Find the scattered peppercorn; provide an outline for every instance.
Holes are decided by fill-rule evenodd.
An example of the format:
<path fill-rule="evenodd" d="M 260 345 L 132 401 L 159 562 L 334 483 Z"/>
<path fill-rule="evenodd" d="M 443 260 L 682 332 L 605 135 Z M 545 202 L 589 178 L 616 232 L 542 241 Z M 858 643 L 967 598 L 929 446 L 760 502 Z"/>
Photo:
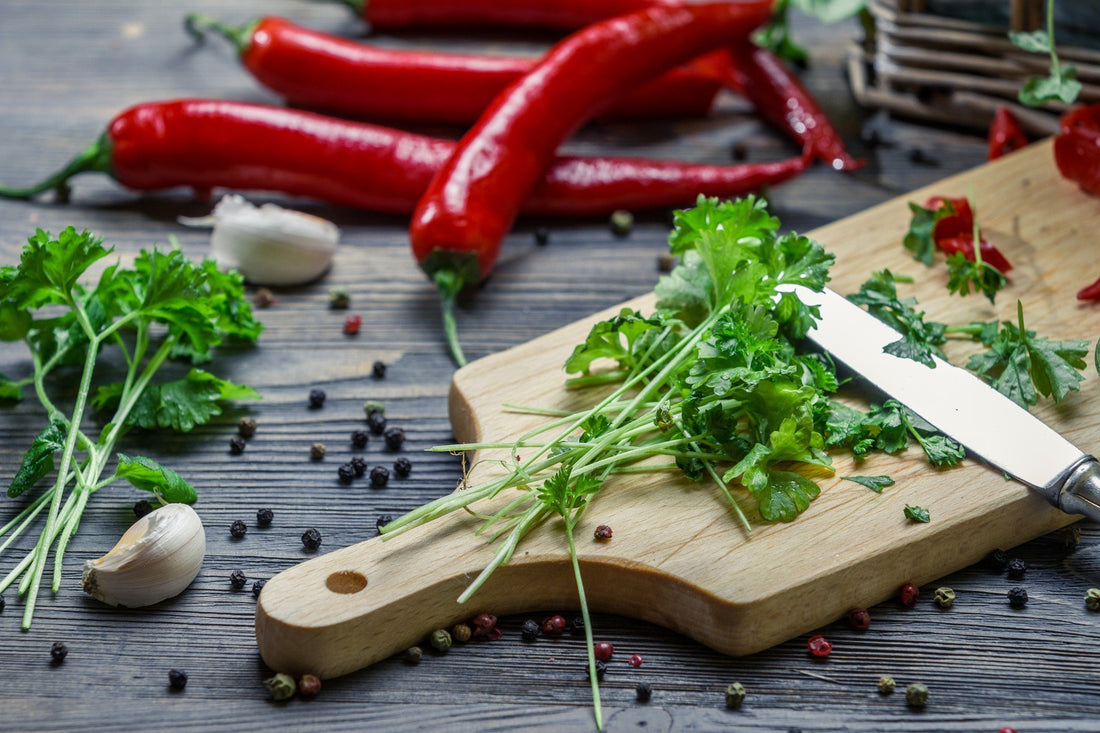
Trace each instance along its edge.
<path fill-rule="evenodd" d="M 858 607 L 848 611 L 846 615 L 848 623 L 854 629 L 861 630 L 865 630 L 870 627 L 871 619 L 870 614 L 866 608 Z"/>
<path fill-rule="evenodd" d="M 133 512 L 136 518 L 141 518 L 151 513 L 154 509 L 151 503 L 146 500 L 138 500 L 133 507 Z"/>
<path fill-rule="evenodd" d="M 1008 726 L 1006 726 L 998 729 L 997 733 L 1018 733 L 1016 729 Z"/>
<path fill-rule="evenodd" d="M 572 636 L 585 636 L 585 624 L 582 616 L 574 616 L 569 623 L 569 629 Z"/>
<path fill-rule="evenodd" d="M 238 436 L 232 437 L 229 442 L 229 451 L 231 455 L 239 455 L 243 453 L 247 444 L 244 439 Z"/>
<path fill-rule="evenodd" d="M 61 642 L 54 642 L 51 647 L 50 652 L 53 663 L 58 664 L 62 663 L 67 656 L 68 652 L 67 646 Z"/>
<path fill-rule="evenodd" d="M 339 310 L 346 309 L 350 306 L 351 296 L 350 292 L 345 288 L 332 288 L 329 292 L 329 308 Z"/>
<path fill-rule="evenodd" d="M 538 246 L 545 246 L 548 244 L 550 237 L 549 231 L 545 228 L 537 228 L 534 233 L 534 237 L 535 241 Z"/>
<path fill-rule="evenodd" d="M 948 587 L 940 587 L 935 590 L 933 600 L 938 607 L 945 609 L 951 608 L 956 597 L 954 590 Z"/>
<path fill-rule="evenodd" d="M 1029 598 L 1026 590 L 1019 587 L 1013 587 L 1007 592 L 1007 596 L 1010 607 L 1014 609 L 1022 609 L 1028 602 Z"/>
<path fill-rule="evenodd" d="M 640 654 L 634 653 L 628 660 L 628 665 L 632 667 L 638 667 L 642 666 L 643 662 L 643 658 Z"/>
<path fill-rule="evenodd" d="M 389 470 L 383 466 L 379 465 L 372 468 L 370 472 L 370 483 L 373 488 L 382 488 L 386 486 L 389 478 Z"/>
<path fill-rule="evenodd" d="M 472 620 L 474 635 L 478 637 L 486 637 L 493 636 L 494 632 L 497 628 L 497 616 L 489 613 L 480 613 Z"/>
<path fill-rule="evenodd" d="M 647 682 L 638 682 L 636 689 L 636 697 L 639 702 L 645 703 L 650 701 L 652 693 L 651 685 Z"/>
<path fill-rule="evenodd" d="M 4 609 L 6 605 L 6 601 L 3 595 L 1 593 L 0 595 L 0 611 L 1 613 Z"/>
<path fill-rule="evenodd" d="M 1060 536 L 1063 548 L 1066 552 L 1071 553 L 1075 551 L 1079 545 L 1081 540 L 1081 528 L 1076 524 L 1062 529 Z"/>
<path fill-rule="evenodd" d="M 264 681 L 266 687 L 272 700 L 277 701 L 284 701 L 293 697 L 296 691 L 296 683 L 293 677 L 287 674 L 280 673 Z"/>
<path fill-rule="evenodd" d="M 394 519 L 392 515 L 380 515 L 376 520 L 376 529 L 379 535 L 382 533 L 382 527 L 389 523 Z"/>
<path fill-rule="evenodd" d="M 241 590 L 247 584 L 247 577 L 242 570 L 236 569 L 230 574 L 229 578 L 231 586 L 234 590 Z"/>
<path fill-rule="evenodd" d="M 452 644 L 452 638 L 449 632 L 445 629 L 437 629 L 430 634 L 429 641 L 432 647 L 441 652 L 445 652 L 451 648 Z"/>
<path fill-rule="evenodd" d="M 748 151 L 745 143 L 741 141 L 736 141 L 731 147 L 730 153 L 733 160 L 738 161 L 742 161 L 746 160 Z"/>
<path fill-rule="evenodd" d="M 310 389 L 308 401 L 310 409 L 318 409 L 322 407 L 326 398 L 326 394 L 324 390 L 318 388 Z"/>
<path fill-rule="evenodd" d="M 600 660 L 596 660 L 594 666 L 595 666 L 596 676 L 598 680 L 602 680 L 608 668 L 607 662 Z M 591 678 L 591 667 L 586 664 L 585 667 L 587 680 Z"/>
<path fill-rule="evenodd" d="M 1007 565 L 1008 577 L 1013 580 L 1020 580 L 1024 578 L 1028 566 L 1024 560 L 1017 558 L 1012 558 Z"/>
<path fill-rule="evenodd" d="M 186 686 L 188 679 L 187 674 L 181 670 L 175 669 L 170 669 L 168 673 L 169 681 L 169 687 L 175 691 L 182 691 Z"/>
<path fill-rule="evenodd" d="M 400 450 L 405 440 L 405 435 L 403 429 L 399 427 L 390 427 L 385 430 L 383 435 L 386 446 L 392 451 Z"/>
<path fill-rule="evenodd" d="M 629 211 L 620 209 L 613 212 L 610 217 L 609 222 L 613 234 L 618 237 L 624 237 L 629 235 L 634 225 L 634 215 Z"/>
<path fill-rule="evenodd" d="M 305 674 L 298 680 L 298 692 L 301 697 L 306 698 L 312 698 L 320 693 L 322 684 L 320 678 L 312 674 Z"/>
<path fill-rule="evenodd" d="M 367 466 L 366 459 L 360 456 L 355 456 L 350 459 L 349 464 L 352 468 L 356 477 L 361 477 L 365 474 Z"/>
<path fill-rule="evenodd" d="M 352 447 L 357 450 L 361 450 L 366 448 L 369 440 L 369 433 L 365 430 L 357 429 L 352 432 L 350 438 Z"/>
<path fill-rule="evenodd" d="M 398 478 L 407 478 L 411 472 L 412 468 L 411 461 L 405 457 L 398 457 L 393 464 L 393 471 Z"/>
<path fill-rule="evenodd" d="M 877 687 L 880 694 L 886 695 L 890 694 L 894 691 L 896 684 L 894 678 L 888 675 L 883 675 L 879 678 Z"/>
<path fill-rule="evenodd" d="M 1090 611 L 1100 611 L 1100 589 L 1096 588 L 1091 588 L 1086 591 L 1084 598 L 1086 606 Z M 0 597 L 0 611 L 3 607 L 2 597 Z"/>
<path fill-rule="evenodd" d="M 308 528 L 303 534 L 301 538 L 302 543 L 307 550 L 312 551 L 316 551 L 322 543 L 322 538 L 320 532 L 314 528 Z"/>
<path fill-rule="evenodd" d="M 372 412 L 368 414 L 366 421 L 370 432 L 376 435 L 382 435 L 386 428 L 387 420 L 382 412 Z"/>
<path fill-rule="evenodd" d="M 375 361 L 372 365 L 372 376 L 376 379 L 384 379 L 386 375 L 387 365 L 381 361 Z"/>
<path fill-rule="evenodd" d="M 807 647 L 810 653 L 815 657 L 820 658 L 824 658 L 829 656 L 832 650 L 833 646 L 823 635 L 814 635 L 807 640 Z"/>
<path fill-rule="evenodd" d="M 907 607 L 911 608 L 915 606 L 920 594 L 919 589 L 914 583 L 906 583 L 901 588 L 899 592 L 899 596 L 902 604 Z"/>
<path fill-rule="evenodd" d="M 258 598 L 266 584 L 267 581 L 263 579 L 253 582 L 252 590 L 254 597 Z"/>
<path fill-rule="evenodd" d="M 423 653 L 422 649 L 417 646 L 412 646 L 406 650 L 403 656 L 403 661 L 408 664 L 418 664 L 421 660 Z"/>
<path fill-rule="evenodd" d="M 246 523 L 240 520 L 236 520 L 231 524 L 230 531 L 233 538 L 240 539 L 246 535 L 248 529 Z"/>
<path fill-rule="evenodd" d="M 362 317 L 358 315 L 352 315 L 345 318 L 342 329 L 343 333 L 350 336 L 358 334 L 362 323 Z"/>
<path fill-rule="evenodd" d="M 565 630 L 567 623 L 564 617 L 560 615 L 553 615 L 543 620 L 541 626 L 543 633 L 549 636 L 560 636 Z"/>
<path fill-rule="evenodd" d="M 665 273 L 671 272 L 675 264 L 675 257 L 669 253 L 665 252 L 661 252 L 657 257 L 657 268 L 658 272 Z"/>
<path fill-rule="evenodd" d="M 725 691 L 725 702 L 728 709 L 739 709 L 741 706 L 746 696 L 746 691 L 743 685 L 739 682 L 734 682 L 727 687 Z"/>
<path fill-rule="evenodd" d="M 266 308 L 277 303 L 278 302 L 271 290 L 265 288 L 261 288 L 254 294 L 254 303 L 259 308 Z"/>
<path fill-rule="evenodd" d="M 985 562 L 986 566 L 991 572 L 996 573 L 1004 572 L 1007 567 L 1009 562 L 1009 558 L 1003 549 L 995 549 L 987 556 Z"/>
<path fill-rule="evenodd" d="M 540 631 L 540 625 L 533 619 L 528 619 L 524 621 L 521 630 L 521 639 L 525 642 L 534 642 L 538 638 Z"/>
<path fill-rule="evenodd" d="M 602 641 L 594 643 L 594 654 L 597 660 L 608 661 L 612 658 L 614 651 L 614 646 L 609 642 Z"/>
<path fill-rule="evenodd" d="M 242 417 L 238 422 L 238 432 L 240 436 L 246 439 L 252 438 L 257 429 L 258 425 L 257 421 L 251 417 Z"/>
<path fill-rule="evenodd" d="M 925 165 L 931 167 L 937 167 L 940 165 L 940 161 L 927 153 L 921 148 L 914 148 L 910 150 L 908 155 L 910 162 L 920 165 Z"/>
<path fill-rule="evenodd" d="M 273 521 L 274 513 L 271 509 L 266 508 L 257 509 L 257 525 L 262 528 L 269 527 Z"/>
<path fill-rule="evenodd" d="M 929 695 L 929 691 L 926 685 L 919 683 L 914 683 L 907 686 L 906 691 L 906 701 L 908 705 L 915 707 L 923 707 L 927 702 Z"/>
<path fill-rule="evenodd" d="M 463 643 L 469 641 L 472 636 L 473 632 L 470 626 L 464 623 L 458 623 L 453 626 L 450 631 L 451 636 L 454 642 Z"/>
<path fill-rule="evenodd" d="M 384 415 L 385 411 L 385 407 L 382 403 L 375 401 L 366 401 L 363 405 L 365 415 L 369 417 L 372 413 L 377 413 Z"/>
<path fill-rule="evenodd" d="M 341 484 L 351 484 L 356 476 L 354 466 L 350 463 L 345 463 L 337 468 L 338 479 Z"/>
<path fill-rule="evenodd" d="M 326 453 L 326 448 L 324 444 L 319 442 L 315 442 L 311 444 L 310 451 L 310 456 L 312 460 L 317 461 L 322 460 Z"/>
<path fill-rule="evenodd" d="M 598 541 L 606 541 L 612 539 L 613 532 L 611 527 L 607 525 L 598 525 L 594 531 L 594 539 Z"/>

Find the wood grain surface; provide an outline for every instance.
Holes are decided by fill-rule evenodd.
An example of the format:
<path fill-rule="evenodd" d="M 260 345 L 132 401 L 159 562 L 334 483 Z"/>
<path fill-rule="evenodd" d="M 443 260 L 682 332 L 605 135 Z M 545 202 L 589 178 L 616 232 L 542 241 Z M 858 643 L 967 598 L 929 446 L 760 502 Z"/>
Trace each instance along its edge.
<path fill-rule="evenodd" d="M 404 220 L 255 194 L 249 199 L 290 204 L 334 220 L 344 232 L 334 269 L 317 284 L 275 292 L 278 303 L 258 313 L 266 327 L 257 348 L 218 355 L 211 370 L 258 388 L 263 401 L 239 407 L 187 435 L 133 434 L 126 444 L 176 469 L 196 486 L 209 544 L 206 562 L 193 586 L 179 597 L 140 612 L 108 608 L 80 593 L 79 565 L 109 549 L 130 523 L 138 491 L 117 485 L 96 495 L 68 552 L 61 592 L 42 595 L 33 629 L 20 632 L 21 601 L 9 590 L 0 617 L 0 730 L 324 729 L 589 730 L 592 725 L 580 637 L 522 643 L 518 633 L 524 618 L 577 609 L 552 606 L 502 616 L 503 640 L 467 644 L 409 667 L 396 656 L 328 683 L 318 699 L 278 705 L 266 700 L 261 681 L 272 673 L 258 655 L 253 628 L 256 602 L 249 590 L 232 591 L 227 576 L 238 567 L 252 579 L 267 579 L 311 557 L 298 538 L 310 526 L 323 533 L 322 554 L 372 538 L 378 517 L 398 514 L 453 490 L 462 473 L 459 458 L 424 451 L 454 439 L 446 405 L 453 368 L 441 344 L 436 297 L 409 255 Z M 818 628 L 836 644 L 824 663 L 808 657 L 802 636 L 748 657 L 732 658 L 654 624 L 608 613 L 595 614 L 596 637 L 614 642 L 616 653 L 602 687 L 610 729 L 789 731 L 992 731 L 1009 724 L 1022 731 L 1096 730 L 1100 617 L 1085 610 L 1081 595 L 1100 582 L 1100 531 L 1088 524 L 1078 550 L 1067 553 L 1057 532 L 1011 550 L 1030 565 L 1019 584 L 975 565 L 923 586 L 922 601 L 910 610 L 888 600 L 871 608 L 872 628 L 861 633 L 835 621 Z M 197 96 L 276 102 L 247 76 L 224 43 L 195 47 L 181 30 L 181 15 L 194 9 L 240 23 L 267 12 L 354 38 L 367 30 L 338 5 L 291 0 L 196 1 L 185 6 L 124 0 L 90 3 L 13 0 L 0 7 L 0 183 L 25 185 L 56 169 L 97 137 L 110 117 L 128 105 L 154 99 Z M 505 244 L 503 260 L 491 279 L 458 313 L 464 345 L 471 359 L 496 353 L 652 290 L 667 231 L 667 214 L 644 214 L 628 238 L 615 238 L 601 221 L 521 221 Z M 857 153 L 870 158 L 867 169 L 843 177 L 820 166 L 770 194 L 773 209 L 787 227 L 806 232 L 983 162 L 985 141 L 966 132 L 925 127 L 864 112 L 853 106 L 843 74 L 844 49 L 856 27 L 800 24 L 798 31 L 813 51 L 813 66 L 803 74 Z M 175 236 L 189 256 L 207 253 L 207 234 L 178 225 L 177 216 L 206 214 L 211 206 L 182 190 L 139 196 L 91 174 L 75 180 L 70 204 L 0 201 L 0 261 L 11 264 L 33 229 L 90 228 L 125 255 Z M 589 126 L 565 149 L 719 162 L 729 160 L 731 145 L 744 143 L 750 160 L 775 160 L 795 152 L 740 100 L 726 94 L 709 119 L 670 124 Z M 362 402 L 384 401 L 391 423 L 405 428 L 412 474 L 379 490 L 336 482 L 336 467 L 351 456 L 349 433 L 363 425 Z M 8 481 L 45 416 L 33 400 L 0 409 L 0 482 Z M 425 34 L 377 39 L 386 44 L 531 51 L 544 48 L 547 38 L 495 33 L 459 38 Z M 928 684 L 933 694 L 924 711 L 907 708 L 901 694 L 879 696 L 874 683 L 882 673 Z M 328 310 L 328 289 L 347 287 L 364 326 L 356 339 L 340 333 L 345 313 Z M 0 372 L 18 378 L 31 368 L 19 344 L 0 344 Z M 239 416 L 255 416 L 260 427 L 240 457 L 227 452 Z M 741 711 L 726 711 L 721 691 L 738 679 L 750 693 Z M 949 612 L 929 602 L 938 583 L 954 587 L 959 599 Z M 1010 610 L 1004 594 L 1013 584 L 1027 587 L 1032 600 L 1023 611 Z M 34 541 L 24 536 L 0 556 L 4 573 Z M 185 669 L 191 679 L 181 695 L 168 691 L 168 669 Z M 395 457 L 373 441 L 363 453 L 372 465 L 389 465 Z M 71 649 L 65 664 L 51 666 L 48 648 L 59 640 Z M 328 391 L 324 409 L 308 410 L 307 392 L 316 386 Z M 655 691 L 647 706 L 635 702 L 634 686 L 644 679 Z M 312 441 L 326 442 L 329 456 L 316 464 L 307 457 Z M 261 506 L 276 512 L 270 529 L 251 526 Z M 228 526 L 237 518 L 251 524 L 246 538 L 232 540 Z M 1085 255 L 1079 276 L 1083 286 L 1099 275 Z M 532 233 L 540 226 L 550 231 L 549 245 L 536 247 Z M 376 359 L 390 366 L 383 380 L 369 376 Z M 4 499 L 0 522 L 6 522 L 20 504 Z M 1099 333 L 1077 333 L 1068 322 L 1066 336 L 1094 339 Z M 624 663 L 635 652 L 645 659 L 638 669 Z M 872 130 L 885 145 L 869 146 Z"/>

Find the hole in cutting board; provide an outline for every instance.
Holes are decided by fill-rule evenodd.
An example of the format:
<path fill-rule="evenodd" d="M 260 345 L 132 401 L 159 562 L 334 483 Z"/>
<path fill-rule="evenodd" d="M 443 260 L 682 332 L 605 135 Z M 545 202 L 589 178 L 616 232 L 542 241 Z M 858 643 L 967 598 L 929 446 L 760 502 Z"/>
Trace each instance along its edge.
<path fill-rule="evenodd" d="M 331 591 L 335 593 L 348 594 L 356 593 L 364 589 L 367 585 L 367 578 L 362 574 L 356 571 L 345 570 L 331 573 L 326 580 L 326 587 Z"/>

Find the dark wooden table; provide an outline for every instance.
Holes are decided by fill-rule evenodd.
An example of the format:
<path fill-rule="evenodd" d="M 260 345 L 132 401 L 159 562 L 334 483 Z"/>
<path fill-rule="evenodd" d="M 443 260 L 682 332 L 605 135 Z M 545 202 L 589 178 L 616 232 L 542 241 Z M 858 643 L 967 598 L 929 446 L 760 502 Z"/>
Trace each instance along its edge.
<path fill-rule="evenodd" d="M 323 215 L 342 227 L 342 244 L 332 271 L 318 283 L 275 292 L 279 302 L 258 313 L 266 328 L 257 348 L 219 356 L 211 367 L 217 374 L 257 387 L 264 400 L 236 408 L 187 435 L 130 436 L 127 443 L 177 469 L 198 488 L 209 549 L 203 570 L 187 593 L 147 610 L 110 609 L 80 592 L 80 566 L 108 549 L 131 521 L 139 491 L 118 485 L 95 495 L 67 555 L 62 592 L 42 595 L 32 630 L 19 631 L 22 603 L 10 588 L 0 618 L 0 729 L 427 729 L 592 729 L 581 638 L 520 642 L 521 616 L 502 618 L 503 640 L 468 644 L 410 666 L 395 658 L 327 683 L 318 700 L 277 705 L 267 701 L 261 681 L 270 674 L 255 651 L 252 592 L 230 590 L 228 575 L 239 567 L 251 580 L 266 578 L 307 558 L 298 537 L 309 526 L 321 530 L 326 551 L 371 538 L 380 515 L 400 513 L 451 490 L 461 474 L 458 459 L 423 450 L 451 440 L 445 400 L 453 367 L 441 344 L 436 295 L 408 255 L 404 219 L 255 195 Z M 1060 535 L 1039 539 L 1011 551 L 1029 563 L 1027 612 L 1011 612 L 1004 599 L 1010 581 L 976 567 L 943 579 L 961 598 L 949 613 L 931 605 L 932 584 L 912 611 L 890 601 L 872 609 L 873 626 L 860 634 L 840 620 L 824 629 L 838 649 L 825 664 L 807 657 L 804 636 L 748 658 L 730 659 L 659 627 L 596 613 L 597 637 L 614 642 L 617 656 L 602 685 L 609 729 L 878 730 L 1100 730 L 1100 616 L 1085 611 L 1081 589 L 1100 584 L 1100 530 L 1085 524 L 1079 549 L 1067 552 Z M 185 95 L 276 102 L 247 76 L 223 42 L 196 48 L 181 29 L 181 14 L 196 9 L 236 22 L 267 12 L 339 34 L 361 36 L 365 28 L 338 5 L 287 0 L 166 4 L 119 0 L 84 2 L 4 2 L 0 16 L 0 180 L 11 185 L 37 181 L 95 139 L 111 116 L 132 103 Z M 643 215 L 628 238 L 615 238 L 603 221 L 521 221 L 507 241 L 496 273 L 458 317 L 469 357 L 494 353 L 653 288 L 669 222 L 665 212 Z M 984 141 L 967 133 L 919 126 L 858 110 L 847 92 L 842 52 L 855 27 L 800 24 L 815 59 L 805 78 L 868 167 L 854 175 L 839 175 L 820 166 L 770 194 L 773 208 L 786 227 L 805 231 L 984 161 Z M 89 228 L 125 255 L 175 237 L 188 255 L 202 257 L 209 235 L 177 224 L 177 216 L 206 214 L 210 207 L 182 190 L 140 197 L 97 175 L 75 180 L 71 203 L 0 201 L 0 261 L 11 264 L 34 229 Z M 751 161 L 791 155 L 793 146 L 759 121 L 745 103 L 729 96 L 710 119 L 679 124 L 589 126 L 567 149 L 727 162 L 732 144 L 744 143 Z M 363 424 L 363 401 L 383 401 L 391 424 L 405 428 L 412 475 L 381 490 L 339 486 L 335 468 L 349 456 L 348 434 Z M 35 399 L 0 409 L 0 481 L 7 483 L 44 416 Z M 901 691 L 884 697 L 875 690 L 880 673 L 929 685 L 933 696 L 924 711 L 907 708 Z M 345 313 L 327 308 L 332 287 L 346 287 L 364 324 L 357 338 L 340 333 Z M 535 49 L 542 41 L 498 35 L 457 42 L 422 36 L 392 41 Z M 275 511 L 273 526 L 234 542 L 227 530 L 236 518 L 252 523 L 261 506 Z M 31 368 L 21 344 L 1 344 L 0 371 L 19 378 Z M 260 427 L 240 457 L 227 451 L 239 416 L 255 417 Z M 722 690 L 737 679 L 750 691 L 741 711 L 725 710 Z M 32 544 L 25 536 L 0 557 L 4 574 Z M 168 690 L 168 669 L 184 669 L 191 678 L 183 694 Z M 50 665 L 50 645 L 60 640 L 71 650 L 63 665 Z M 635 685 L 645 679 L 655 691 L 648 705 L 635 702 Z M 860 139 L 872 127 L 891 145 L 869 149 Z M 323 410 L 306 409 L 312 387 L 329 395 Z M 308 460 L 313 440 L 330 446 L 323 463 Z M 365 453 L 372 464 L 393 461 L 373 442 Z M 542 225 L 550 231 L 549 246 L 535 247 L 533 232 Z M 0 523 L 14 514 L 19 503 L 4 499 Z M 376 360 L 389 365 L 384 380 L 370 377 Z M 624 663 L 635 652 L 646 660 L 637 670 Z"/>

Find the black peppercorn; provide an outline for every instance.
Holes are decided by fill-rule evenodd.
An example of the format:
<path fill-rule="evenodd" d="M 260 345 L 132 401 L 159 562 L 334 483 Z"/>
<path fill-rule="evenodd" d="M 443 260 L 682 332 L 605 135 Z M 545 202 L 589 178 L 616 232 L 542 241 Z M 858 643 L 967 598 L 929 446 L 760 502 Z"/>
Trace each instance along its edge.
<path fill-rule="evenodd" d="M 136 518 L 140 518 L 145 516 L 152 512 L 154 508 L 150 502 L 146 500 L 138 500 L 133 507 L 133 512 Z"/>
<path fill-rule="evenodd" d="M 539 227 L 541 228 L 535 229 L 534 236 L 535 241 L 538 246 L 544 246 L 548 244 L 550 237 L 549 229 Z"/>
<path fill-rule="evenodd" d="M 417 646 L 412 646 L 406 650 L 403 656 L 404 661 L 408 664 L 417 664 L 422 660 L 423 652 L 421 648 Z"/>
<path fill-rule="evenodd" d="M 940 161 L 927 153 L 921 148 L 914 148 L 910 150 L 908 155 L 910 162 L 920 165 L 926 165 L 932 167 L 936 167 L 940 165 Z"/>
<path fill-rule="evenodd" d="M 402 478 L 407 478 L 411 472 L 412 466 L 411 461 L 405 457 L 399 457 L 394 461 L 393 470 L 397 477 Z"/>
<path fill-rule="evenodd" d="M 652 689 L 649 683 L 644 681 L 638 683 L 636 687 L 636 697 L 639 702 L 649 702 L 652 694 Z"/>
<path fill-rule="evenodd" d="M 259 308 L 266 308 L 278 302 L 271 290 L 267 288 L 259 288 L 254 295 L 254 303 Z"/>
<path fill-rule="evenodd" d="M 365 430 L 356 430 L 351 433 L 351 444 L 354 449 L 359 450 L 366 448 L 369 440 L 369 433 Z"/>
<path fill-rule="evenodd" d="M 52 660 L 55 664 L 59 664 L 64 661 L 68 654 L 68 650 L 65 644 L 61 642 L 55 642 L 51 647 L 50 652 Z"/>
<path fill-rule="evenodd" d="M 1009 562 L 1009 558 L 1003 549 L 994 549 L 986 558 L 985 563 L 990 572 L 997 573 L 1004 572 L 1007 567 Z"/>
<path fill-rule="evenodd" d="M 273 520 L 274 514 L 272 510 L 267 508 L 262 508 L 257 511 L 257 526 L 264 528 L 269 527 Z"/>
<path fill-rule="evenodd" d="M 255 433 L 257 428 L 257 422 L 254 418 L 248 417 L 242 417 L 238 423 L 238 432 L 240 436 L 247 439 L 252 437 Z"/>
<path fill-rule="evenodd" d="M 384 438 L 387 448 L 395 451 L 400 449 L 404 443 L 405 437 L 404 431 L 398 427 L 390 427 L 385 430 L 384 434 Z"/>
<path fill-rule="evenodd" d="M 310 452 L 310 456 L 312 460 L 318 461 L 323 459 L 326 453 L 326 448 L 323 443 L 317 442 L 311 443 Z"/>
<path fill-rule="evenodd" d="M 375 361 L 372 365 L 372 376 L 376 379 L 384 379 L 386 375 L 387 365 L 381 361 Z"/>
<path fill-rule="evenodd" d="M 252 590 L 254 597 L 258 598 L 267 581 L 262 579 L 254 582 Z"/>
<path fill-rule="evenodd" d="M 238 436 L 232 437 L 229 442 L 229 452 L 233 455 L 239 455 L 243 453 L 247 444 L 244 439 Z"/>
<path fill-rule="evenodd" d="M 569 629 L 572 636 L 583 636 L 585 632 L 585 624 L 582 616 L 574 616 L 569 623 Z"/>
<path fill-rule="evenodd" d="M 387 422 L 384 413 L 380 411 L 372 411 L 367 416 L 366 421 L 370 432 L 376 435 L 381 435 L 385 430 Z"/>
<path fill-rule="evenodd" d="M 657 257 L 657 269 L 659 272 L 666 273 L 671 272 L 675 264 L 675 257 L 669 253 L 662 252 Z"/>
<path fill-rule="evenodd" d="M 524 621 L 521 630 L 521 639 L 526 642 L 534 642 L 538 637 L 540 633 L 540 625 L 533 619 L 528 619 Z"/>
<path fill-rule="evenodd" d="M 316 551 L 320 546 L 322 542 L 322 538 L 320 532 L 314 528 L 310 528 L 305 531 L 301 538 L 303 544 L 306 549 L 310 551 Z"/>
<path fill-rule="evenodd" d="M 246 523 L 240 520 L 236 520 L 231 524 L 230 531 L 232 537 L 239 539 L 244 537 L 247 532 L 247 527 Z"/>
<path fill-rule="evenodd" d="M 1010 607 L 1016 609 L 1023 608 L 1028 602 L 1029 598 L 1026 590 L 1019 587 L 1013 587 L 1007 592 L 1007 596 Z"/>
<path fill-rule="evenodd" d="M 393 515 L 380 515 L 376 521 L 376 529 L 379 535 L 380 533 L 381 535 L 382 527 L 389 523 L 393 521 Z"/>
<path fill-rule="evenodd" d="M 741 141 L 736 141 L 731 147 L 730 153 L 732 159 L 739 162 L 746 160 L 748 152 L 747 146 Z"/>
<path fill-rule="evenodd" d="M 352 468 L 356 477 L 362 477 L 366 471 L 367 464 L 365 459 L 360 456 L 356 456 L 349 460 L 349 464 Z"/>
<path fill-rule="evenodd" d="M 598 680 L 603 679 L 608 667 L 607 662 L 600 660 L 596 660 L 595 667 L 596 675 Z M 586 665 L 586 678 L 590 678 L 591 668 Z"/>
<path fill-rule="evenodd" d="M 175 691 L 182 691 L 186 686 L 188 679 L 188 677 L 186 673 L 180 670 L 174 669 L 170 669 L 168 673 L 170 688 Z"/>
<path fill-rule="evenodd" d="M 338 481 L 343 484 L 348 484 L 352 483 L 355 477 L 355 468 L 349 463 L 341 465 L 338 469 Z"/>
<path fill-rule="evenodd" d="M 1013 580 L 1021 580 L 1025 575 L 1028 566 L 1024 560 L 1018 558 L 1014 558 L 1007 564 L 1008 577 Z"/>
<path fill-rule="evenodd" d="M 389 470 L 382 466 L 376 466 L 371 469 L 370 476 L 370 483 L 373 488 L 381 488 L 386 486 L 389 478 Z"/>
<path fill-rule="evenodd" d="M 310 390 L 309 395 L 309 407 L 313 409 L 317 409 L 322 407 L 326 398 L 326 394 L 324 390 L 315 388 Z"/>
<path fill-rule="evenodd" d="M 0 612 L 2 612 L 6 606 L 6 602 L 4 597 L 1 593 L 0 596 Z"/>
<path fill-rule="evenodd" d="M 247 578 L 243 571 L 238 568 L 231 573 L 229 578 L 231 586 L 234 590 L 239 590 L 243 588 L 247 582 Z"/>

